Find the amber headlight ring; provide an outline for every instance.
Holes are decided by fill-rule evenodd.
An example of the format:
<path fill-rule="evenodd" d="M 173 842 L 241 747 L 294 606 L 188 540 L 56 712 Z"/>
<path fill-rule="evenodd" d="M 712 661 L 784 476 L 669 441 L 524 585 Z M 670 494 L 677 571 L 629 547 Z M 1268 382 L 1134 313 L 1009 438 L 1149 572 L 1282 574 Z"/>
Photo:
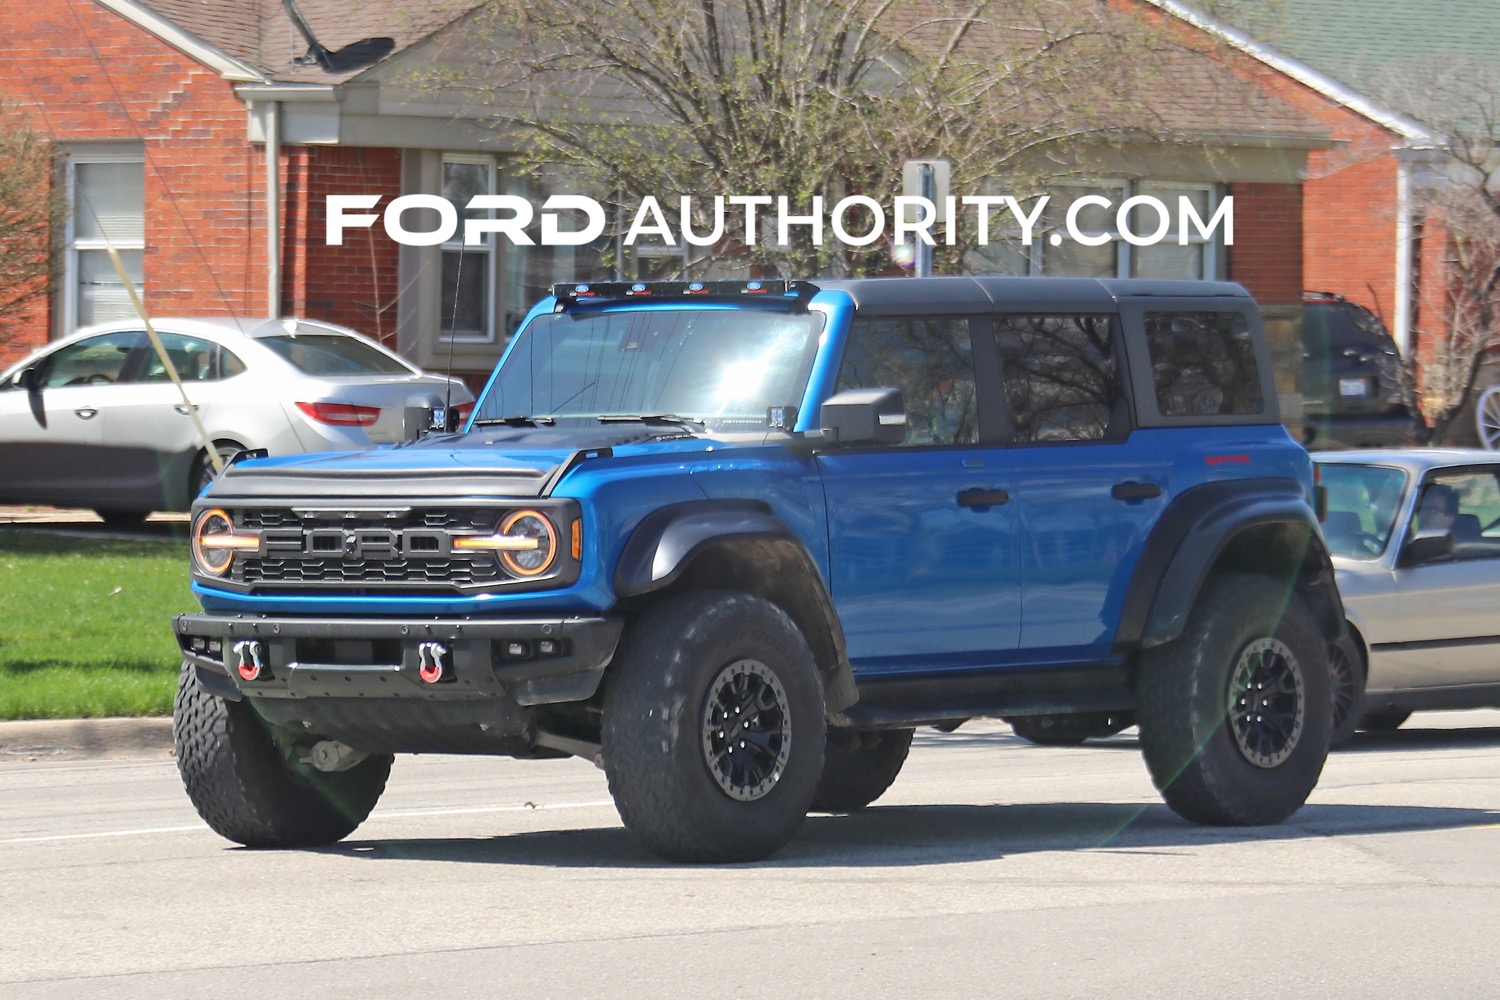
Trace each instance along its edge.
<path fill-rule="evenodd" d="M 230 570 L 236 552 L 254 552 L 260 549 L 259 534 L 236 531 L 231 516 L 223 509 L 213 508 L 201 513 L 195 518 L 191 536 L 191 549 L 195 567 L 203 576 L 222 577 Z"/>

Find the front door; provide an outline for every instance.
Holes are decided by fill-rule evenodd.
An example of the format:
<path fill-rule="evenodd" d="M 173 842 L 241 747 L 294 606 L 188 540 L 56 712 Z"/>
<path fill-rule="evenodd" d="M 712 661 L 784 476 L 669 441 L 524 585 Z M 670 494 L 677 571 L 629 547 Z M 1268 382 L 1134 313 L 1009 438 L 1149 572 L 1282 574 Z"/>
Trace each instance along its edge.
<path fill-rule="evenodd" d="M 961 317 L 859 318 L 851 328 L 837 389 L 895 387 L 902 390 L 907 413 L 907 435 L 899 445 L 828 450 L 817 458 L 825 492 L 831 552 L 831 591 L 846 633 L 850 661 L 857 675 L 889 676 L 916 669 L 986 667 L 1011 657 L 1019 635 L 1020 578 L 1017 569 L 1016 512 L 1008 498 L 1015 485 L 982 435 L 971 321 Z"/>

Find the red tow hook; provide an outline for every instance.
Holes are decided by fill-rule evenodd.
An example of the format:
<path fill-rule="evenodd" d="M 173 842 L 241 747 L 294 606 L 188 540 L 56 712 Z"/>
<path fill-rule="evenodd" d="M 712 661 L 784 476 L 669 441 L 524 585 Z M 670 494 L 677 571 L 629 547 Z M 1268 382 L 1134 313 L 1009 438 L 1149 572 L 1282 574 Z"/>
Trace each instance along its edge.
<path fill-rule="evenodd" d="M 450 652 L 441 642 L 423 642 L 418 645 L 419 665 L 418 676 L 424 683 L 434 684 L 450 678 L 450 672 L 444 661 Z"/>
<path fill-rule="evenodd" d="M 260 679 L 263 673 L 267 673 L 262 658 L 262 650 L 259 642 L 255 640 L 243 640 L 236 642 L 231 648 L 238 658 L 237 672 L 244 681 L 254 681 Z"/>

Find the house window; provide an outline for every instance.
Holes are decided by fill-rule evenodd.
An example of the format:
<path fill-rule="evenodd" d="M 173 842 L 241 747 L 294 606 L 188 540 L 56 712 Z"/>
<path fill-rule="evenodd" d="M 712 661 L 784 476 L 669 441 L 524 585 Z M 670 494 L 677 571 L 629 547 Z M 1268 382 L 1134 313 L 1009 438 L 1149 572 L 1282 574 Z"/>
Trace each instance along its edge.
<path fill-rule="evenodd" d="M 1213 184 L 1162 183 L 1139 181 L 1100 181 L 1087 184 L 1061 186 L 1053 191 L 1037 225 L 1030 248 L 1021 244 L 1021 229 L 1009 212 L 991 213 L 990 246 L 979 248 L 970 263 L 970 271 L 1010 275 L 1044 275 L 1107 278 L 1119 277 L 1213 279 L 1219 276 L 1220 231 L 1215 228 L 1211 238 L 1204 238 L 1190 221 L 1187 244 L 1178 245 L 1181 199 L 1186 199 L 1205 226 L 1219 207 L 1219 189 Z M 1161 241 L 1149 246 L 1133 246 L 1121 236 L 1117 208 L 1126 200 L 1137 195 L 1158 199 L 1167 210 L 1167 230 Z M 1088 195 L 1108 200 L 1108 207 L 1094 203 L 1079 207 L 1074 226 L 1083 236 L 1108 236 L 1108 241 L 1093 246 L 1070 239 L 1065 225 L 1071 203 Z M 1149 236 L 1162 222 L 1154 208 L 1136 207 L 1132 212 L 1130 232 Z M 1054 245 L 1050 237 L 1059 234 L 1062 241 Z M 1034 207 L 1034 202 L 1022 206 L 1028 214 Z"/>
<path fill-rule="evenodd" d="M 144 252 L 144 163 L 142 155 L 80 155 L 69 159 L 67 183 L 69 206 L 66 264 L 65 324 L 68 332 L 91 324 L 136 316 L 129 293 L 107 251 L 112 246 L 118 253 L 137 295 L 143 294 Z"/>
<path fill-rule="evenodd" d="M 443 339 L 484 343 L 495 340 L 494 314 L 495 276 L 495 234 L 487 233 L 480 245 L 464 245 L 464 222 L 469 219 L 494 217 L 493 210 L 472 210 L 465 207 L 473 196 L 495 194 L 496 168 L 490 157 L 449 154 L 442 157 L 442 195 L 458 208 L 461 223 L 453 237 L 442 246 L 442 265 L 440 331 Z"/>

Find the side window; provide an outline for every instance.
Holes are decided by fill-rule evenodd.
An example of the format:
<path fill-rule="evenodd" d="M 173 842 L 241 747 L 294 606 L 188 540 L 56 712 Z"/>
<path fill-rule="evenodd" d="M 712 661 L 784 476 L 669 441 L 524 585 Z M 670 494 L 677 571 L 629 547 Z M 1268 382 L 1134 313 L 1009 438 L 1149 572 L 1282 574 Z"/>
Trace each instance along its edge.
<path fill-rule="evenodd" d="M 1196 417 L 1261 414 L 1266 410 L 1253 342 L 1244 316 L 1235 312 L 1181 312 L 1177 313 L 1145 313 L 1144 323 L 1159 413 L 1169 417 Z"/>
<path fill-rule="evenodd" d="M 114 383 L 120 380 L 128 356 L 140 335 L 133 332 L 124 332 L 93 337 L 58 349 L 45 362 L 43 384 L 48 387 L 57 387 Z"/>
<path fill-rule="evenodd" d="M 188 382 L 212 380 L 217 377 L 214 368 L 214 355 L 218 345 L 208 340 L 176 334 L 164 333 L 159 335 L 164 349 L 171 360 L 182 382 Z M 140 381 L 163 382 L 170 381 L 167 371 L 155 349 L 148 343 L 146 353 L 146 361 Z"/>
<path fill-rule="evenodd" d="M 1500 557 L 1500 505 L 1500 485 L 1494 472 L 1443 473 L 1424 485 L 1412 525 L 1412 531 L 1449 531 L 1454 535 L 1454 559 L 1483 559 Z"/>
<path fill-rule="evenodd" d="M 908 418 L 904 446 L 975 443 L 978 438 L 976 391 L 969 321 L 954 317 L 857 318 L 851 329 L 837 385 L 838 391 L 860 388 L 894 387 L 901 389 Z"/>
<path fill-rule="evenodd" d="M 1001 361 L 1003 385 L 1015 442 L 1095 441 L 1123 436 L 1129 429 L 1128 401 L 1122 389 L 1116 351 L 1117 320 L 1109 316 L 998 316 L 995 323 Z"/>

